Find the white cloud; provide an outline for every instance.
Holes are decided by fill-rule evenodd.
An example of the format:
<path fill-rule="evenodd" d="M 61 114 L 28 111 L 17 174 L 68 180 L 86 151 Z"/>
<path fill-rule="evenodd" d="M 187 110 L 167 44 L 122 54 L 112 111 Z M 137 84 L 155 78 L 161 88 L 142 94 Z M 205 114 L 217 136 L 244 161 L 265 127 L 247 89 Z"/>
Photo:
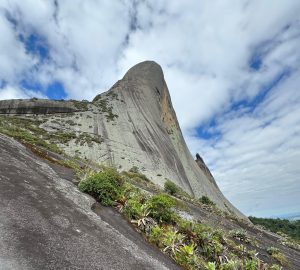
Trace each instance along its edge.
<path fill-rule="evenodd" d="M 0 88 L 0 100 L 15 99 L 25 99 L 34 97 L 41 98 L 47 98 L 46 96 L 39 92 L 28 90 L 21 89 L 17 87 L 8 86 L 4 86 L 6 87 Z"/>
<path fill-rule="evenodd" d="M 299 166 L 300 156 L 300 96 L 299 87 L 300 81 L 299 73 L 294 75 L 279 85 L 266 97 L 265 101 L 258 105 L 254 111 L 231 112 L 219 117 L 216 126 L 212 129 L 222 135 L 219 140 L 202 140 L 190 133 L 189 137 L 190 147 L 204 156 L 222 190 L 234 204 L 238 205 L 245 213 L 264 216 L 299 211 L 300 199 L 300 170 Z"/>
<path fill-rule="evenodd" d="M 29 77 L 34 78 L 43 84 L 46 85 L 53 80 L 61 80 L 67 91 L 68 97 L 91 99 L 101 90 L 102 91 L 111 86 L 116 78 L 116 62 L 119 56 L 127 34 L 129 30 L 130 20 L 129 8 L 121 1 L 117 2 L 105 1 L 58 1 L 58 6 L 55 5 L 54 1 L 30 0 L 23 1 L 6 1 L 6 5 L 3 5 L 2 20 L 6 21 L 4 15 L 7 14 L 16 19 L 18 23 L 16 32 L 22 33 L 23 35 L 28 36 L 32 33 L 36 34 L 45 39 L 45 44 L 49 49 L 49 59 L 39 63 L 38 67 L 32 65 L 30 70 L 23 68 L 23 72 Z M 23 50 L 21 42 L 15 37 L 13 41 L 19 45 Z M 29 57 L 29 53 L 24 54 Z"/>
<path fill-rule="evenodd" d="M 300 174 L 296 164 L 299 160 L 299 141 L 297 137 L 300 101 L 297 96 L 300 58 L 300 25 L 299 20 L 300 2 L 295 0 L 277 1 L 212 1 L 206 0 L 168 1 L 164 0 L 146 1 L 95 1 L 72 0 L 60 1 L 26 0 L 3 0 L 0 4 L 0 81 L 15 86 L 11 91 L 12 96 L 22 97 L 28 94 L 20 84 L 23 79 L 46 86 L 53 81 L 61 81 L 69 98 L 91 99 L 98 93 L 106 90 L 132 66 L 138 62 L 148 59 L 156 61 L 162 65 L 179 121 L 192 151 L 199 151 L 209 163 L 225 194 L 239 207 L 247 213 L 251 213 L 252 197 L 259 198 L 258 203 L 265 213 L 270 212 L 270 205 L 263 205 L 263 197 L 257 187 L 259 173 L 264 176 L 265 189 L 269 188 L 276 193 L 281 185 L 288 187 L 285 183 L 292 181 L 292 187 L 296 190 L 295 181 Z M 19 33 L 26 37 L 33 33 L 38 35 L 49 50 L 48 59 L 41 59 L 28 51 L 18 37 Z M 293 75 L 283 84 L 270 92 L 266 100 L 252 111 L 242 105 L 251 102 L 274 82 L 280 75 L 289 72 Z M 195 136 L 197 127 L 205 125 L 215 119 L 217 125 L 209 129 L 217 135 L 208 140 L 202 140 Z M 232 110 L 232 103 L 244 101 L 238 110 Z M 258 70 L 250 69 L 250 61 L 257 60 Z M 7 88 L 0 90 L 1 99 L 9 94 Z M 278 211 L 288 211 L 287 205 L 293 205 L 293 195 L 284 208 Z M 7 20 L 7 15 L 17 21 L 16 26 Z M 275 201 L 270 196 L 264 203 Z M 242 197 L 237 190 L 243 190 Z M 290 160 L 287 165 L 282 160 Z M 287 194 L 293 194 L 290 189 Z"/>
<path fill-rule="evenodd" d="M 6 20 L 4 16 L 4 12 L 2 11 L 0 5 L 0 31 L 1 35 L 0 48 L 0 79 L 4 79 L 11 82 L 17 82 L 17 78 L 22 75 L 23 71 L 35 64 L 35 59 L 31 56 L 26 54 L 24 47 L 17 40 L 17 34 L 14 30 L 11 24 Z"/>

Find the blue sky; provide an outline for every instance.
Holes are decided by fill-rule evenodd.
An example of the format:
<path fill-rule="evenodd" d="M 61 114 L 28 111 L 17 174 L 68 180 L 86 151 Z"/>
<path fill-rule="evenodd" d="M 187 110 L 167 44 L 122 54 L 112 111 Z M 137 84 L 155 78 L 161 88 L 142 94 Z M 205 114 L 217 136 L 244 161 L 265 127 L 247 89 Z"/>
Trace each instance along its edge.
<path fill-rule="evenodd" d="M 162 66 L 176 112 L 186 140 L 192 153 L 199 152 L 210 168 L 224 194 L 247 215 L 273 216 L 299 212 L 300 200 L 300 91 L 300 52 L 300 3 L 296 0 L 277 1 L 269 0 L 216 1 L 200 0 L 173 1 L 157 0 L 136 2 L 131 0 L 115 1 L 104 0 L 94 1 L 74 0 L 70 1 L 16 0 L 2 0 L 0 6 L 0 99 L 40 97 L 54 99 L 91 99 L 97 94 L 107 90 L 132 66 L 144 60 L 154 60 Z"/>

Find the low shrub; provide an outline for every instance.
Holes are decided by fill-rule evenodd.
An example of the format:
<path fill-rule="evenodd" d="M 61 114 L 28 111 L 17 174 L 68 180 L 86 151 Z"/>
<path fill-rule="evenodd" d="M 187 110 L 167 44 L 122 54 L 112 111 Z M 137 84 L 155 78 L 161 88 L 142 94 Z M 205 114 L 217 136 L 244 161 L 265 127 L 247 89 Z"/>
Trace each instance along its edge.
<path fill-rule="evenodd" d="M 275 254 L 280 253 L 280 250 L 278 248 L 274 247 L 271 247 L 267 248 L 267 250 L 268 254 L 272 255 Z"/>
<path fill-rule="evenodd" d="M 201 196 L 203 197 L 199 198 L 199 202 L 201 202 L 203 204 L 214 206 L 215 204 L 210 198 L 206 196 Z"/>
<path fill-rule="evenodd" d="M 117 200 L 121 193 L 121 188 L 123 184 L 123 181 L 119 173 L 115 169 L 106 167 L 100 172 L 94 173 L 89 176 L 84 180 L 79 183 L 79 188 L 82 192 L 86 192 L 95 198 L 104 205 L 107 206 L 112 205 L 115 200 Z"/>
<path fill-rule="evenodd" d="M 172 195 L 175 195 L 179 193 L 180 189 L 175 183 L 169 180 L 167 180 L 164 184 L 164 188 L 165 192 L 166 192 Z"/>
<path fill-rule="evenodd" d="M 167 194 L 159 194 L 151 197 L 148 202 L 149 210 L 152 212 L 149 214 L 159 222 L 168 222 L 175 221 L 177 217 L 173 209 L 176 205 L 176 200 L 171 197 Z"/>
<path fill-rule="evenodd" d="M 127 171 L 123 171 L 122 174 L 135 181 L 135 182 L 139 182 L 140 183 L 144 181 L 146 182 L 150 182 L 150 181 L 147 177 L 147 176 L 139 172 L 128 171 L 127 173 Z"/>

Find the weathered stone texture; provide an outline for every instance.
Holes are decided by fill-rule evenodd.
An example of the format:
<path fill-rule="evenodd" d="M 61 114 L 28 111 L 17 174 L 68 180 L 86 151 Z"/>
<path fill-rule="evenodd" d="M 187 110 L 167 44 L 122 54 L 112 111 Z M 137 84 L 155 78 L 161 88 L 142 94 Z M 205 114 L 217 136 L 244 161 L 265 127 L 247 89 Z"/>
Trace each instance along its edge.
<path fill-rule="evenodd" d="M 136 65 L 129 70 L 122 79 L 117 82 L 110 90 L 95 97 L 94 101 L 86 105 L 87 111 L 77 112 L 62 119 L 59 114 L 49 116 L 49 120 L 41 126 L 50 132 L 55 130 L 83 132 L 97 136 L 103 140 L 101 144 L 94 144 L 92 148 L 86 144 L 80 146 L 73 140 L 68 144 L 62 146 L 67 153 L 73 155 L 78 154 L 82 157 L 115 166 L 120 170 L 128 170 L 135 165 L 154 182 L 162 186 L 167 178 L 174 182 L 190 194 L 198 197 L 205 195 L 211 198 L 221 209 L 233 212 L 239 216 L 244 217 L 235 207 L 230 204 L 220 191 L 213 178 L 204 167 L 197 164 L 188 149 L 181 132 L 161 67 L 156 62 L 147 61 Z M 47 101 L 34 101 L 39 104 L 39 113 L 43 113 L 48 110 L 54 112 L 53 108 L 57 108 L 57 104 L 61 104 L 61 110 L 73 110 L 71 102 L 49 101 L 47 108 Z M 4 104 L 11 102 L 16 108 L 27 107 L 20 104 L 28 104 L 29 112 L 33 112 L 32 101 L 19 101 L 12 101 L 0 102 L 0 109 L 5 108 Z M 58 125 L 54 120 L 59 123 L 66 121 L 73 121 L 74 125 Z M 11 112 L 6 108 L 6 112 Z M 25 109 L 22 113 L 26 113 Z"/>

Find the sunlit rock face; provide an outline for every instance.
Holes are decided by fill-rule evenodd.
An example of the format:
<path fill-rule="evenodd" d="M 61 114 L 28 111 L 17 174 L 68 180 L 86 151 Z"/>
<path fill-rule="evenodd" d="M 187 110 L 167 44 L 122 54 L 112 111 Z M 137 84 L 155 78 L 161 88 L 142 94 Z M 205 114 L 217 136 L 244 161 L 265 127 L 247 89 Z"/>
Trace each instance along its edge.
<path fill-rule="evenodd" d="M 43 121 L 41 127 L 51 132 L 70 132 L 75 133 L 79 136 L 93 138 L 88 142 L 80 141 L 73 139 L 60 146 L 69 154 L 93 161 L 107 164 L 115 167 L 120 170 L 128 170 L 135 166 L 156 184 L 163 186 L 166 179 L 170 179 L 190 194 L 196 197 L 207 196 L 217 204 L 219 208 L 232 212 L 239 216 L 244 217 L 236 208 L 230 204 L 220 191 L 207 167 L 201 166 L 200 161 L 196 162 L 190 153 L 184 140 L 171 100 L 161 67 L 156 62 L 148 61 L 138 64 L 130 69 L 109 91 L 96 96 L 92 102 L 54 101 L 54 105 L 49 106 L 49 111 L 41 106 L 34 109 L 31 104 L 19 99 L 14 106 L 18 109 L 18 103 L 26 102 L 26 106 L 22 106 L 22 111 L 8 110 L 9 101 L 0 101 L 0 113 L 38 113 Z M 35 104 L 43 101 L 35 100 Z"/>
<path fill-rule="evenodd" d="M 0 113 L 3 114 L 40 114 L 61 113 L 67 113 L 74 112 L 79 110 L 72 101 L 58 101 L 43 99 L 39 99 L 34 98 L 27 100 L 18 99 L 12 100 L 6 100 L 0 101 Z"/>

